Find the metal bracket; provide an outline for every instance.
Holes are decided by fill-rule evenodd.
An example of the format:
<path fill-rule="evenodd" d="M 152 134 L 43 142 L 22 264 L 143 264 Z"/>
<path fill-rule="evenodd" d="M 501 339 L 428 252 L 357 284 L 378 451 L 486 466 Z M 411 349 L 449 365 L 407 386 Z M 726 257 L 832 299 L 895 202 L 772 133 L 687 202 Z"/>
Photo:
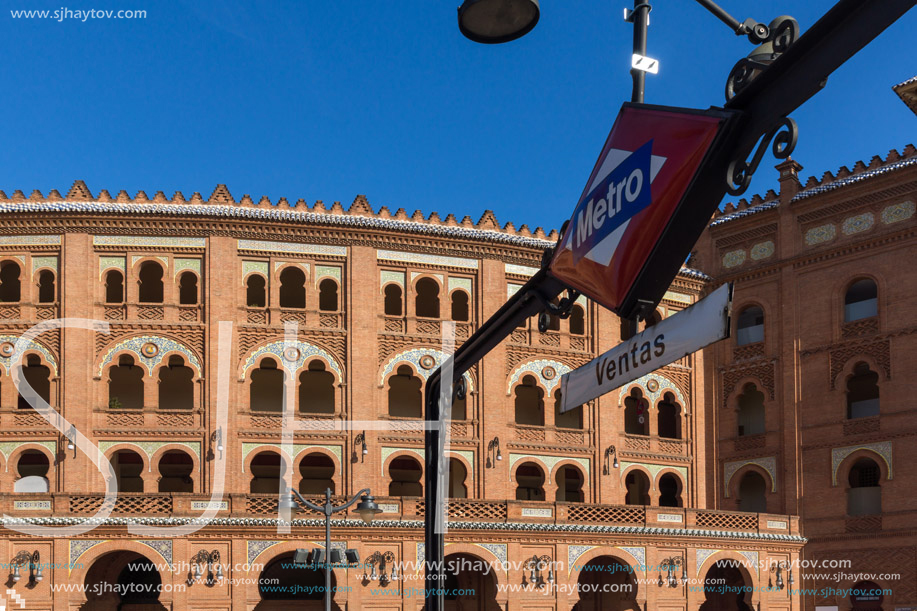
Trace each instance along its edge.
<path fill-rule="evenodd" d="M 765 36 L 759 40 L 761 44 L 757 47 L 745 58 L 740 59 L 735 65 L 728 76 L 725 91 L 726 101 L 730 100 L 747 86 L 762 73 L 764 69 L 782 54 L 799 38 L 800 32 L 799 25 L 794 18 L 787 16 L 780 16 L 773 20 L 769 26 L 758 25 L 754 31 L 760 26 Z M 755 40 L 752 33 L 748 32 L 749 39 Z"/>
<path fill-rule="evenodd" d="M 795 148 L 798 137 L 798 126 L 792 118 L 784 117 L 779 123 L 764 134 L 750 163 L 744 160 L 735 160 L 731 162 L 727 170 L 727 192 L 734 196 L 739 196 L 747 190 L 752 178 L 760 163 L 768 146 L 773 139 L 772 154 L 778 159 L 785 159 L 789 157 Z"/>

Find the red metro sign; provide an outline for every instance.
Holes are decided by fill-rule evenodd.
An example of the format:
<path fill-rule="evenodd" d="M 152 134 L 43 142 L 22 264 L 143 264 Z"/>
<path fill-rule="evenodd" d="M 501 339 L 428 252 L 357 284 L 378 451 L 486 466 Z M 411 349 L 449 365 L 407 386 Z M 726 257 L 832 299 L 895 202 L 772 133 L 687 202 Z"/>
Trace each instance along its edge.
<path fill-rule="evenodd" d="M 697 111 L 641 105 L 625 104 L 614 124 L 551 262 L 551 273 L 562 282 L 625 317 L 634 313 L 638 299 L 657 303 L 700 234 L 722 195 L 716 198 L 712 189 L 706 200 L 685 204 L 686 195 L 695 184 L 699 173 L 732 115 L 721 110 Z M 705 213 L 703 224 L 689 223 L 683 226 L 679 217 Z M 719 180 L 725 181 L 725 171 Z"/>

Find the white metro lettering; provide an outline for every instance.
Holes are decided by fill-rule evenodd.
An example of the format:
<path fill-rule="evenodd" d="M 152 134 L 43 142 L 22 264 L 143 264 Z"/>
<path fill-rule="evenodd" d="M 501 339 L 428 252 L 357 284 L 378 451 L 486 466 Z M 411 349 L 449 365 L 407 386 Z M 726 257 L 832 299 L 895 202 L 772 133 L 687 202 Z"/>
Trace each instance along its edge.
<path fill-rule="evenodd" d="M 576 247 L 580 246 L 594 233 L 599 233 L 605 223 L 612 220 L 621 211 L 623 198 L 629 204 L 637 200 L 646 181 L 643 170 L 636 167 L 626 178 L 618 182 L 610 181 L 608 186 L 606 198 L 600 199 L 596 202 L 591 198 L 576 216 Z"/>

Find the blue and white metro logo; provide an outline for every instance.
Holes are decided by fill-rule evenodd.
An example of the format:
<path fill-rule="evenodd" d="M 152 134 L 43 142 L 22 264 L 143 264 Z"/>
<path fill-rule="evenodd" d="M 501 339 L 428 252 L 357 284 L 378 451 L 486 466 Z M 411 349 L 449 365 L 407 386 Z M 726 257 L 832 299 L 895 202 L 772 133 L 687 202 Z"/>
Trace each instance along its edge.
<path fill-rule="evenodd" d="M 666 159 L 652 155 L 652 139 L 632 152 L 610 149 L 587 196 L 581 200 L 574 215 L 574 226 L 570 228 L 572 239 L 567 240 L 567 248 L 572 248 L 574 265 L 583 257 L 604 265 L 608 265 L 632 217 L 650 205 L 652 201 L 650 184 Z"/>

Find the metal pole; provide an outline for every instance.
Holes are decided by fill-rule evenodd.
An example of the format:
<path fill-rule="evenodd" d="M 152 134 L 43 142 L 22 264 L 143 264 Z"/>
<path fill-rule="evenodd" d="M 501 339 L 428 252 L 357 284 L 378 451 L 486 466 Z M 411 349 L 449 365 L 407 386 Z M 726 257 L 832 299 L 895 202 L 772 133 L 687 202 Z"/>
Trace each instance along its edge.
<path fill-rule="evenodd" d="M 647 31 L 649 19 L 649 13 L 652 8 L 650 4 L 644 0 L 634 0 L 634 9 L 632 17 L 634 27 L 633 42 L 633 53 L 645 56 L 647 43 Z M 633 88 L 631 101 L 634 103 L 644 103 L 645 83 L 646 72 L 632 67 L 631 72 L 633 80 Z"/>
<path fill-rule="evenodd" d="M 331 603 L 332 599 L 331 584 L 331 516 L 334 510 L 331 503 L 331 489 L 326 487 L 325 495 L 326 499 L 325 510 L 325 601 L 325 611 L 331 611 Z"/>

